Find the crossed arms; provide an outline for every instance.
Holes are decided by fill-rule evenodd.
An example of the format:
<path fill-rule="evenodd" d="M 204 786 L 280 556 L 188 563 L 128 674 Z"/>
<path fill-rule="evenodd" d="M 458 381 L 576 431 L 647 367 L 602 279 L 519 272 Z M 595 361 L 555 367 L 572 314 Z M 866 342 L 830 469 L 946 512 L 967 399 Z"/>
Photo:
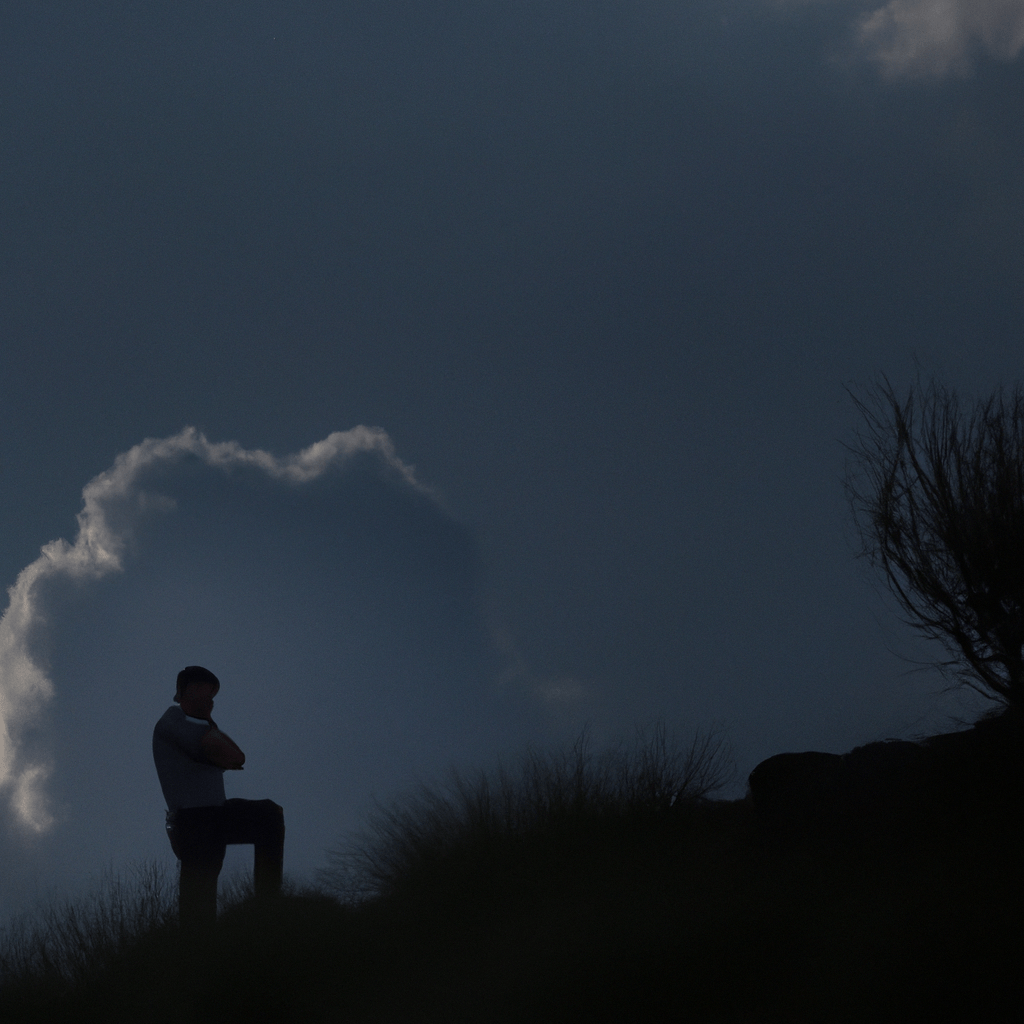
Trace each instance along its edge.
<path fill-rule="evenodd" d="M 245 755 L 239 747 L 211 721 L 209 730 L 204 734 L 200 742 L 202 752 L 209 762 L 221 768 L 228 770 L 241 770 L 245 761 Z"/>

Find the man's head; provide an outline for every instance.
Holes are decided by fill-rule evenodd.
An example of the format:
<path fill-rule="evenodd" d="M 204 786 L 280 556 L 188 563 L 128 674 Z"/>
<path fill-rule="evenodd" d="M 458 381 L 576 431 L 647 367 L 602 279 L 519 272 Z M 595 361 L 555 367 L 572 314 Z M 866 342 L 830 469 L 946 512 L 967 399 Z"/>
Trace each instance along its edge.
<path fill-rule="evenodd" d="M 178 674 L 174 699 L 187 713 L 196 717 L 208 717 L 212 711 L 214 695 L 218 692 L 220 684 L 218 678 L 209 670 L 200 666 L 188 666 Z"/>

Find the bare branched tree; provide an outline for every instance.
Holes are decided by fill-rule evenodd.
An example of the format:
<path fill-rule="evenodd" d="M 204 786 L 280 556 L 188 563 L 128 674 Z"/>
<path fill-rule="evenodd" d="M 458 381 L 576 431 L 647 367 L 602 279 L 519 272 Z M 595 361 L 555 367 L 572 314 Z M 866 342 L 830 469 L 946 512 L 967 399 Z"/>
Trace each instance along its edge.
<path fill-rule="evenodd" d="M 852 395 L 866 426 L 852 447 L 846 484 L 867 558 L 880 569 L 912 628 L 943 645 L 948 657 L 936 663 L 960 681 L 990 698 L 1019 708 L 1024 692 L 1024 392 L 1000 390 L 965 409 L 953 392 L 936 384 L 911 389 L 902 402 L 884 377 L 864 401 Z"/>

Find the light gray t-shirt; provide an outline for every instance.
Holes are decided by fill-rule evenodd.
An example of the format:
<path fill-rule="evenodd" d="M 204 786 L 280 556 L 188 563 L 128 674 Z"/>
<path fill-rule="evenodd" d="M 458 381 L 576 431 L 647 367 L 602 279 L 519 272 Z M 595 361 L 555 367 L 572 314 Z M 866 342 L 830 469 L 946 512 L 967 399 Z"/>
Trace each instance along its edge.
<path fill-rule="evenodd" d="M 224 770 L 208 761 L 202 752 L 200 744 L 203 736 L 209 728 L 209 722 L 189 717 L 178 705 L 172 705 L 157 722 L 153 735 L 153 757 L 168 810 L 205 806 L 220 806 L 225 803 Z"/>

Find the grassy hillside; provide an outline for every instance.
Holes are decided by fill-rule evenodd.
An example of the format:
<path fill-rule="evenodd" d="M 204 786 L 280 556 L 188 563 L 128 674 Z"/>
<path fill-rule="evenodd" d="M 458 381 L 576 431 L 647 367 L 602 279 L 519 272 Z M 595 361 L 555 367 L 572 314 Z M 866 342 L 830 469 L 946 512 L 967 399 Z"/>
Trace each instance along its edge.
<path fill-rule="evenodd" d="M 170 912 L 170 890 L 143 873 L 133 887 L 115 886 L 89 907 L 56 907 L 47 926 L 8 937 L 3 949 L 0 1018 L 13 1021 L 564 1021 L 568 1020 L 873 1021 L 930 1015 L 940 1020 L 1007 1020 L 1021 993 L 1021 813 L 1005 788 L 995 785 L 982 801 L 976 792 L 955 794 L 892 841 L 823 841 L 812 835 L 779 837 L 759 825 L 750 802 L 703 799 L 723 764 L 713 745 L 675 754 L 658 737 L 630 753 L 591 759 L 582 747 L 561 758 L 528 758 L 516 773 L 498 772 L 420 792 L 379 812 L 363 837 L 337 852 L 318 892 L 291 892 L 269 906 L 233 893 L 212 933 L 183 945 Z"/>

